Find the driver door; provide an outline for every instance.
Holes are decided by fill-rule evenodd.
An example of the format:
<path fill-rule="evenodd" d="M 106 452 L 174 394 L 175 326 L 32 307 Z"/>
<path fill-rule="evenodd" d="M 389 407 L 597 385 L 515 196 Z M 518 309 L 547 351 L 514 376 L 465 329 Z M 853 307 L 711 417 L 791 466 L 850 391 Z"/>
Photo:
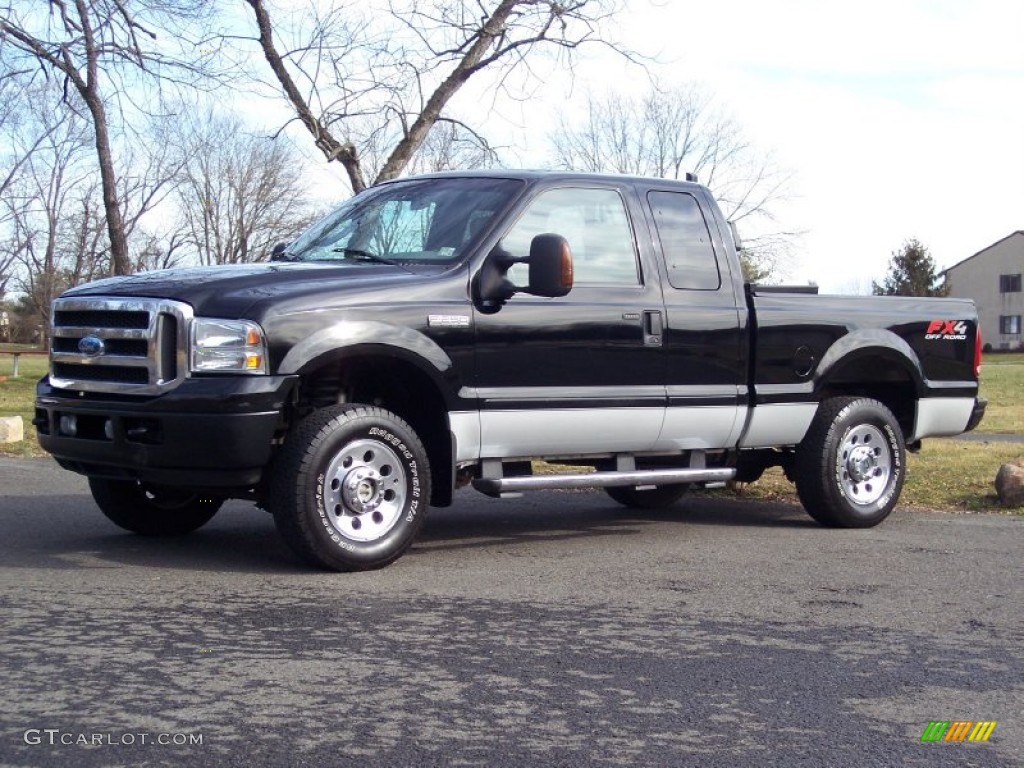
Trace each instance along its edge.
<path fill-rule="evenodd" d="M 481 458 L 572 455 L 602 452 L 637 452 L 652 449 L 660 432 L 667 404 L 661 340 L 664 312 L 661 288 L 648 254 L 637 247 L 632 215 L 638 206 L 630 187 L 591 184 L 543 188 L 524 204 L 512 225 L 501 237 L 497 245 L 517 258 L 528 255 L 531 241 L 537 234 L 556 233 L 566 238 L 574 255 L 574 288 L 563 298 L 538 298 L 519 292 L 494 314 L 475 312 L 476 346 L 476 395 L 480 404 Z M 515 265 L 508 276 L 517 285 L 527 284 L 527 266 Z"/>

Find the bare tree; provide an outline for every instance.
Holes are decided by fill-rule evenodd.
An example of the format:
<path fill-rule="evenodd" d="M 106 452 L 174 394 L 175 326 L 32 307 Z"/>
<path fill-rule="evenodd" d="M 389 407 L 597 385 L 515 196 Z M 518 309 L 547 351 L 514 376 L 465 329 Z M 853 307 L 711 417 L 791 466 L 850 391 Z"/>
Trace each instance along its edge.
<path fill-rule="evenodd" d="M 177 202 L 184 222 L 185 242 L 197 252 L 199 261 L 204 264 L 222 264 L 258 261 L 266 257 L 275 242 L 293 239 L 309 222 L 310 217 L 299 159 L 288 143 L 247 133 L 238 118 L 207 117 L 183 127 L 178 137 L 185 157 L 177 188 Z"/>
<path fill-rule="evenodd" d="M 195 43 L 182 42 L 186 20 L 198 18 L 206 4 L 205 0 L 78 0 L 50 0 L 49 4 L 33 0 L 9 0 L 0 12 L 0 35 L 6 60 L 21 71 L 42 71 L 63 81 L 63 103 L 70 109 L 78 108 L 69 97 L 69 88 L 77 93 L 90 118 L 103 199 L 113 274 L 127 274 L 131 266 L 126 232 L 118 193 L 111 122 L 107 111 L 113 103 L 117 109 L 123 102 L 114 97 L 127 97 L 128 81 L 141 77 L 174 77 L 173 73 L 193 70 Z M 189 52 L 174 56 L 169 53 L 172 47 L 183 48 Z M 173 30 L 158 42 L 157 30 L 161 29 Z"/>
<path fill-rule="evenodd" d="M 34 120 L 35 99 L 39 90 L 27 86 L 29 81 L 22 75 L 15 74 L 0 78 L 0 134 L 6 138 L 0 158 L 0 225 L 5 240 L 0 245 L 0 300 L 4 296 L 7 288 L 15 283 L 15 274 L 19 265 L 18 239 L 12 232 L 18 222 L 28 216 L 34 195 L 20 183 L 25 177 L 26 166 L 63 122 L 49 113 L 42 122 Z"/>
<path fill-rule="evenodd" d="M 245 0 L 254 13 L 260 48 L 281 90 L 327 160 L 342 162 L 354 192 L 368 184 L 362 163 L 364 150 L 355 141 L 354 128 L 371 116 L 380 130 L 374 133 L 378 146 L 389 145 L 374 181 L 396 178 L 408 168 L 455 96 L 472 77 L 485 70 L 495 73 L 501 87 L 513 71 L 528 74 L 540 51 L 552 52 L 568 63 L 574 50 L 587 43 L 608 44 L 602 28 L 622 8 L 619 0 L 390 0 L 387 11 L 371 20 L 354 20 L 352 8 L 310 11 L 314 17 L 307 30 L 296 30 L 286 48 L 280 41 L 283 30 L 272 21 L 267 0 Z"/>
<path fill-rule="evenodd" d="M 18 124 L 12 126 L 6 141 L 13 157 L 19 158 L 20 168 L 0 198 L 0 224 L 5 225 L 6 241 L 2 248 L 0 283 L 17 288 L 24 295 L 18 309 L 21 316 L 34 327 L 47 324 L 51 300 L 66 288 L 107 275 L 111 272 L 106 213 L 92 149 L 89 120 L 74 110 L 52 110 L 52 84 L 33 85 L 23 93 Z M 133 150 L 125 164 L 132 169 L 123 173 L 118 180 L 119 197 L 123 205 L 126 237 L 143 234 L 138 226 L 142 217 L 160 199 L 177 170 L 170 161 L 170 151 L 160 142 L 147 142 L 156 148 L 144 154 L 140 149 Z"/>
<path fill-rule="evenodd" d="M 9 194 L 30 154 L 34 150 L 34 146 L 23 152 L 20 147 L 6 147 L 0 155 L 0 200 L 5 201 L 0 207 L 0 228 L 8 223 L 20 207 Z M 0 135 L 11 137 L 15 135 L 19 126 L 22 108 L 20 96 L 22 92 L 22 84 L 10 77 L 0 80 Z M 16 254 L 13 239 L 4 238 L 0 243 L 0 302 L 4 299 L 8 285 L 11 283 L 16 262 Z M 39 136 L 32 144 L 41 143 L 43 137 Z"/>
<path fill-rule="evenodd" d="M 782 170 L 746 140 L 737 122 L 714 108 L 710 98 L 694 86 L 663 90 L 655 87 L 641 97 L 614 93 L 603 98 L 588 97 L 585 116 L 578 122 L 565 122 L 550 136 L 556 165 L 564 168 L 583 171 L 618 173 L 679 179 L 692 172 L 714 192 L 727 218 L 738 223 L 746 221 L 758 234 L 747 238 L 742 256 L 746 277 L 754 281 L 770 278 L 797 233 L 777 230 L 773 206 L 785 198 L 791 174 Z"/>
<path fill-rule="evenodd" d="M 131 248 L 133 239 L 138 234 L 144 239 L 148 236 L 140 232 L 148 213 L 173 197 L 187 159 L 173 142 L 167 140 L 182 118 L 172 114 L 156 117 L 138 130 L 141 141 L 137 143 L 125 142 L 117 156 L 122 170 L 118 178 L 118 194 L 120 199 L 125 236 Z"/>
<path fill-rule="evenodd" d="M 106 236 L 106 218 L 99 187 L 93 180 L 79 186 L 69 198 L 63 210 L 58 212 L 60 219 L 57 231 L 58 247 L 60 252 L 57 267 L 67 285 L 72 286 L 98 279 L 109 274 L 109 255 Z"/>
<path fill-rule="evenodd" d="M 442 118 L 434 126 L 405 169 L 409 174 L 417 174 L 492 167 L 498 162 L 498 151 L 482 136 L 459 121 Z M 362 131 L 357 124 L 352 126 L 351 135 L 358 138 L 357 142 L 360 148 L 361 166 L 370 178 L 376 178 L 387 161 L 392 149 L 399 139 L 392 126 L 374 124 L 364 120 Z"/>
<path fill-rule="evenodd" d="M 174 230 L 157 233 L 147 232 L 144 240 L 136 252 L 134 259 L 134 266 L 136 272 L 169 269 L 180 266 L 185 262 L 185 256 L 187 252 L 189 235 L 183 225 Z"/>
<path fill-rule="evenodd" d="M 14 277 L 14 269 L 17 263 L 17 255 L 12 241 L 0 241 L 0 301 L 2 301 L 6 295 L 8 287 L 12 282 Z"/>
<path fill-rule="evenodd" d="M 9 247 L 18 266 L 16 285 L 26 296 L 24 304 L 43 326 L 48 320 L 51 301 L 76 280 L 75 272 L 86 260 L 75 252 L 77 223 L 83 216 L 88 217 L 88 206 L 82 202 L 90 196 L 94 167 L 90 162 L 88 127 L 72 114 L 49 111 L 40 100 L 30 100 L 32 119 L 25 130 L 30 137 L 37 130 L 45 138 L 40 142 L 34 142 L 18 177 L 0 200 L 9 231 Z"/>
<path fill-rule="evenodd" d="M 0 196 L 4 195 L 15 181 L 30 156 L 46 138 L 51 127 L 43 127 L 30 134 L 23 130 L 25 119 L 24 113 L 30 105 L 24 96 L 28 82 L 23 74 L 0 77 L 0 135 L 15 136 L 16 140 L 0 157 Z M 5 220 L 0 217 L 0 225 Z"/>
<path fill-rule="evenodd" d="M 414 173 L 423 173 L 453 170 L 483 168 L 494 165 L 498 160 L 497 152 L 486 139 L 460 122 L 447 120 L 442 118 L 433 126 L 426 139 L 409 164 L 410 171 Z"/>
<path fill-rule="evenodd" d="M 8 122 L 6 167 L 4 195 L 0 196 L 0 224 L 7 240 L 0 250 L 0 281 L 4 288 L 14 285 L 25 291 L 43 318 L 56 291 L 112 273 L 107 218 L 100 182 L 96 177 L 95 153 L 90 151 L 91 135 L 89 120 L 77 106 L 75 93 L 68 94 L 71 108 L 54 110 L 56 84 L 51 82 L 32 85 L 15 95 L 19 119 Z M 150 140 L 149 125 L 136 130 L 142 140 L 134 146 L 124 142 L 115 158 L 123 168 L 116 182 L 125 239 L 129 246 L 146 236 L 139 225 L 148 212 L 166 198 L 182 160 L 163 140 Z"/>

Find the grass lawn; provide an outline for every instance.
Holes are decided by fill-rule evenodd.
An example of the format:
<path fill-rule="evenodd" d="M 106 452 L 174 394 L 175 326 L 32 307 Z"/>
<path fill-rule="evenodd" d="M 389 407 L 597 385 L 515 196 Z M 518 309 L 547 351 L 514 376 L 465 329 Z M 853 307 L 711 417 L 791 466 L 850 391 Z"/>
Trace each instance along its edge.
<path fill-rule="evenodd" d="M 989 400 L 985 417 L 978 429 L 983 432 L 1024 434 L 1024 353 L 987 355 L 983 360 L 981 376 L 981 395 Z"/>
<path fill-rule="evenodd" d="M 902 504 L 945 510 L 1000 511 L 992 483 L 999 466 L 1007 461 L 1024 459 L 1024 444 L 971 442 L 945 439 L 925 440 L 922 452 L 910 456 L 906 483 L 901 500 Z M 982 372 L 982 394 L 989 399 L 988 412 L 978 431 L 1024 434 L 1024 353 L 986 356 Z M 12 359 L 8 354 L 0 354 L 0 377 L 7 376 L 6 381 L 0 382 L 0 416 L 21 415 L 25 424 L 26 439 L 18 444 L 0 446 L 0 455 L 25 457 L 46 455 L 38 445 L 32 424 L 35 382 L 47 371 L 46 357 L 25 355 L 20 358 L 20 377 L 11 379 Z M 793 487 L 778 469 L 772 469 L 757 483 L 725 491 L 758 498 L 795 498 Z M 1023 507 L 1015 512 L 1024 514 Z"/>
<path fill-rule="evenodd" d="M 1001 464 L 1011 461 L 1024 460 L 1024 444 L 1002 443 L 985 443 L 944 439 L 923 440 L 923 448 L 918 454 L 909 454 L 909 464 L 905 483 L 899 505 L 951 511 L 1002 512 L 1024 515 L 1024 507 L 1008 508 L 1000 506 L 994 487 L 994 478 Z M 720 492 L 755 498 L 797 501 L 793 484 L 788 481 L 780 468 L 771 468 L 757 483 L 731 488 Z"/>
<path fill-rule="evenodd" d="M 0 384 L 0 416 L 20 415 L 24 421 L 25 439 L 20 443 L 0 445 L 0 455 L 15 456 L 39 456 L 46 455 L 38 445 L 35 428 L 30 424 L 34 415 L 35 383 L 47 372 L 48 362 L 46 356 L 22 354 L 19 361 L 19 377 L 12 378 L 13 360 L 11 355 L 4 353 L 13 349 L 16 345 L 4 345 L 0 350 L 0 379 L 7 377 Z"/>

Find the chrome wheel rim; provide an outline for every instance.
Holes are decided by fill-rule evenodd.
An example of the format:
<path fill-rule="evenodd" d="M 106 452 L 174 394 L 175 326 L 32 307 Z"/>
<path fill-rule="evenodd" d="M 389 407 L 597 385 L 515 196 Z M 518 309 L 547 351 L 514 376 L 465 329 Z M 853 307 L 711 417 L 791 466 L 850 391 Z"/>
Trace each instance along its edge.
<path fill-rule="evenodd" d="M 864 506 L 876 503 L 886 492 L 892 473 L 892 452 L 883 431 L 873 425 L 863 424 L 851 428 L 843 436 L 837 458 L 837 471 L 843 495 L 855 505 Z"/>
<path fill-rule="evenodd" d="M 400 520 L 405 504 L 407 491 L 406 472 L 403 463 L 390 447 L 379 441 L 366 439 L 349 443 L 332 459 L 324 476 L 323 493 L 325 512 L 333 528 L 347 539 L 362 542 L 375 541 L 386 535 Z"/>

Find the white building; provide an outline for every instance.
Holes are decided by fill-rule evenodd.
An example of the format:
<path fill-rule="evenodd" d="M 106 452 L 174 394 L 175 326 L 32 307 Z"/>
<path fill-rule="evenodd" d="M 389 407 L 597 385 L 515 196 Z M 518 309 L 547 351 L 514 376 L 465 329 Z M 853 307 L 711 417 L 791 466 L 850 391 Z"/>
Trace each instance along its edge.
<path fill-rule="evenodd" d="M 1018 230 L 949 268 L 943 272 L 951 287 L 950 296 L 974 299 L 978 309 L 983 340 L 997 350 L 1011 350 L 1024 349 L 1022 318 L 1024 314 L 1024 292 L 1022 282 L 1024 271 L 1024 230 Z"/>

